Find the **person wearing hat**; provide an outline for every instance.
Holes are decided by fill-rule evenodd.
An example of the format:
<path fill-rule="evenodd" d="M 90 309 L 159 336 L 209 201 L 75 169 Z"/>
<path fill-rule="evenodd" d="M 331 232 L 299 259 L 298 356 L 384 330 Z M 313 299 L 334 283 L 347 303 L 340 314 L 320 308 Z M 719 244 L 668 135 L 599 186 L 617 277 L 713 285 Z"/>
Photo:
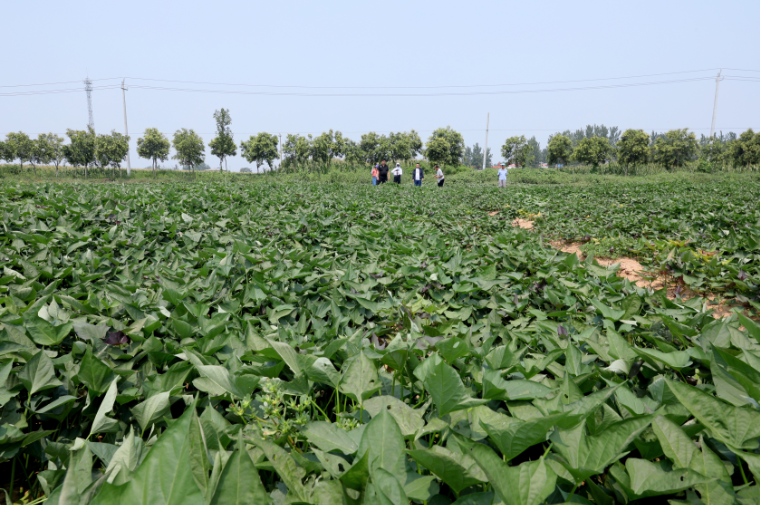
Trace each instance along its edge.
<path fill-rule="evenodd" d="M 383 159 L 380 164 L 378 168 L 379 174 L 378 180 L 378 184 L 382 184 L 388 181 L 388 176 L 389 168 L 386 163 L 386 160 Z"/>
<path fill-rule="evenodd" d="M 396 164 L 395 168 L 391 171 L 394 177 L 393 178 L 393 182 L 397 184 L 401 184 L 401 176 L 403 172 L 400 163 L 396 163 Z"/>
<path fill-rule="evenodd" d="M 378 165 L 376 165 L 372 168 L 371 172 L 372 178 L 372 186 L 377 185 L 378 177 Z"/>

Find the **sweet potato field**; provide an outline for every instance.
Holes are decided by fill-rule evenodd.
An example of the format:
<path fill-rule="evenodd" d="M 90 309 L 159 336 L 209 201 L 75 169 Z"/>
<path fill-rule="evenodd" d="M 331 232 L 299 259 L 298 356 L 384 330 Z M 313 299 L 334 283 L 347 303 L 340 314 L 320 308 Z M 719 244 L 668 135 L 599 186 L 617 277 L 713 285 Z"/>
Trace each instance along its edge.
<path fill-rule="evenodd" d="M 13 493 L 13 503 L 85 504 L 319 504 L 538 505 L 544 503 L 760 504 L 760 300 L 760 181 L 748 178 L 738 187 L 735 181 L 695 183 L 496 187 L 464 184 L 422 187 L 280 183 L 60 184 L 0 184 L 0 487 Z M 644 266 L 638 283 L 618 274 L 619 264 L 594 258 L 634 257 Z M 584 250 L 580 257 L 558 249 L 571 242 Z M 517 218 L 531 223 L 531 230 L 512 226 Z"/>

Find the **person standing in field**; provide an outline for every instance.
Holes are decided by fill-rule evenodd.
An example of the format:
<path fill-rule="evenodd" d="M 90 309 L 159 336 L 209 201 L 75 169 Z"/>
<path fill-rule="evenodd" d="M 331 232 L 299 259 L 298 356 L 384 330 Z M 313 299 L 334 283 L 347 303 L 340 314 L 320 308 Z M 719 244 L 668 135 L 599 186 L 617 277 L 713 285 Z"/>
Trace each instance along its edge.
<path fill-rule="evenodd" d="M 372 168 L 371 172 L 372 178 L 372 186 L 377 185 L 378 181 L 378 165 L 376 165 Z"/>
<path fill-rule="evenodd" d="M 440 169 L 438 165 L 434 165 L 434 169 L 436 172 L 435 177 L 438 181 L 438 185 L 439 187 L 443 187 L 444 183 L 444 175 L 441 168 Z"/>
<path fill-rule="evenodd" d="M 420 188 L 422 184 L 422 180 L 424 179 L 424 173 L 422 168 L 421 168 L 419 163 L 417 163 L 415 168 L 413 172 L 413 177 L 414 185 L 416 186 L 420 186 Z"/>
<path fill-rule="evenodd" d="M 389 168 L 386 163 L 386 160 L 382 159 L 380 166 L 378 167 L 379 173 L 378 184 L 382 184 L 388 181 L 388 176 Z"/>
<path fill-rule="evenodd" d="M 501 188 L 505 188 L 506 186 L 508 170 L 507 169 L 504 165 L 503 166 L 502 164 L 497 173 L 498 177 L 498 187 Z"/>
<path fill-rule="evenodd" d="M 397 184 L 401 184 L 401 176 L 403 172 L 400 163 L 396 163 L 396 167 L 392 170 L 393 178 L 393 182 Z"/>

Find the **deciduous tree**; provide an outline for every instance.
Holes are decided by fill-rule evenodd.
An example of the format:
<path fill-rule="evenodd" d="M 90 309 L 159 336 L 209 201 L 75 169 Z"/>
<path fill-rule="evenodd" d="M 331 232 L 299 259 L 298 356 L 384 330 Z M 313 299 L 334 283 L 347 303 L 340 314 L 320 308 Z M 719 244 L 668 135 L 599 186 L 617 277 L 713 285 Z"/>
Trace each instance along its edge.
<path fill-rule="evenodd" d="M 126 157 L 129 149 L 129 137 L 113 130 L 110 134 L 101 134 L 97 136 L 96 143 L 96 155 L 97 163 L 104 169 L 110 166 L 113 170 L 113 178 L 116 179 L 116 170 L 121 168 L 120 166 Z"/>
<path fill-rule="evenodd" d="M 88 167 L 95 163 L 96 147 L 96 135 L 92 127 L 88 125 L 87 130 L 77 130 L 67 129 L 67 135 L 70 139 L 70 143 L 64 147 L 64 155 L 69 164 L 75 167 L 75 177 L 76 175 L 76 167 L 84 167 L 86 178 L 88 175 Z"/>
<path fill-rule="evenodd" d="M 159 131 L 158 128 L 147 128 L 144 133 L 144 137 L 137 139 L 137 153 L 142 158 L 151 160 L 154 179 L 156 176 L 156 167 L 158 161 L 166 161 L 169 155 L 171 144 L 164 134 Z"/>
<path fill-rule="evenodd" d="M 502 156 L 504 157 L 507 164 L 514 164 L 518 167 L 524 166 L 532 162 L 533 148 L 528 142 L 525 136 L 515 136 L 507 139 L 501 149 Z"/>
<path fill-rule="evenodd" d="M 450 153 L 451 147 L 444 137 L 432 137 L 427 143 L 425 151 L 426 158 L 431 162 L 444 166 L 450 158 Z"/>
<path fill-rule="evenodd" d="M 558 134 L 551 137 L 548 144 L 548 163 L 555 165 L 559 164 L 566 165 L 571 158 L 573 150 L 571 138 L 563 134 Z"/>
<path fill-rule="evenodd" d="M 229 110 L 223 108 L 214 112 L 214 118 L 216 122 L 217 132 L 217 136 L 209 142 L 209 146 L 211 149 L 211 154 L 218 157 L 220 161 L 220 174 L 223 170 L 223 164 L 225 159 L 230 156 L 235 156 L 237 147 L 234 141 L 233 134 L 230 127 L 231 121 Z"/>
<path fill-rule="evenodd" d="M 288 134 L 286 140 L 283 144 L 283 155 L 286 159 L 288 165 L 303 163 L 308 160 L 309 156 L 310 145 L 308 139 L 298 134 Z"/>
<path fill-rule="evenodd" d="M 760 164 L 760 132 L 755 133 L 751 128 L 744 132 L 735 140 L 730 143 L 729 154 L 735 165 L 740 166 L 747 166 Z"/>
<path fill-rule="evenodd" d="M 194 176 L 196 166 L 204 161 L 205 157 L 205 146 L 203 140 L 194 130 L 183 128 L 181 130 L 177 130 L 174 134 L 172 142 L 176 153 L 173 158 L 178 160 L 180 164 L 191 168 Z"/>
<path fill-rule="evenodd" d="M 591 137 L 580 140 L 573 153 L 573 158 L 580 163 L 593 165 L 595 167 L 606 162 L 608 160 L 612 150 L 612 147 L 606 137 Z"/>
<path fill-rule="evenodd" d="M 44 134 L 43 133 L 38 135 L 37 143 L 38 145 L 37 149 L 40 151 L 41 155 L 45 159 L 44 163 L 48 164 L 51 163 L 55 166 L 57 178 L 59 174 L 59 167 L 64 158 L 64 148 L 63 141 L 65 140 L 58 135 L 53 133 Z"/>
<path fill-rule="evenodd" d="M 273 169 L 273 160 L 279 159 L 278 148 L 278 139 L 277 135 L 262 132 L 255 136 L 250 136 L 249 141 L 241 141 L 241 155 L 250 163 L 256 162 L 257 173 L 261 165 L 266 162 L 270 169 Z"/>
<path fill-rule="evenodd" d="M 434 131 L 429 138 L 426 147 L 426 158 L 431 159 L 428 153 L 432 141 L 439 138 L 445 140 L 448 145 L 448 152 L 445 161 L 439 160 L 442 164 L 455 165 L 459 164 L 463 158 L 465 146 L 463 136 L 448 125 L 446 128 L 439 128 Z M 437 145 L 440 146 L 439 142 Z"/>
<path fill-rule="evenodd" d="M 11 132 L 6 135 L 6 144 L 10 147 L 11 151 L 14 155 L 14 159 L 18 159 L 21 172 L 23 172 L 23 164 L 32 160 L 35 148 L 35 143 L 26 133 L 20 132 Z"/>
<path fill-rule="evenodd" d="M 634 166 L 646 163 L 649 156 L 649 135 L 642 130 L 628 129 L 622 135 L 616 145 L 618 158 L 618 161 L 626 167 L 626 176 L 630 165 Z"/>
<path fill-rule="evenodd" d="M 654 161 L 662 165 L 667 168 L 679 167 L 683 166 L 686 162 L 693 160 L 698 150 L 698 146 L 695 134 L 686 128 L 682 129 L 671 130 L 657 138 L 654 144 Z"/>

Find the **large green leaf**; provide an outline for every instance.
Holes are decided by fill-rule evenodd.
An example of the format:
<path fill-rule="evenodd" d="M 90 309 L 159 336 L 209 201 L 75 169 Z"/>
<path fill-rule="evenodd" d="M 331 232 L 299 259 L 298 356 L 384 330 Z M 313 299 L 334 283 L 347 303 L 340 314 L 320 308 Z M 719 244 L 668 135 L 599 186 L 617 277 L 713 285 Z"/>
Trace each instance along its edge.
<path fill-rule="evenodd" d="M 663 495 L 674 494 L 700 484 L 706 484 L 714 479 L 685 468 L 666 471 L 663 465 L 636 458 L 629 458 L 626 462 L 624 471 L 617 466 L 613 467 L 611 474 L 620 485 L 625 489 L 630 500 Z"/>
<path fill-rule="evenodd" d="M 28 391 L 30 397 L 37 392 L 59 386 L 62 384 L 56 377 L 54 367 L 52 361 L 42 349 L 33 356 L 19 372 L 18 377 L 21 382 Z"/>
<path fill-rule="evenodd" d="M 357 402 L 361 404 L 381 388 L 381 384 L 378 378 L 377 370 L 375 365 L 362 351 L 355 359 L 351 361 L 342 379 L 340 386 L 340 391 L 344 393 Z"/>
<path fill-rule="evenodd" d="M 381 468 L 391 473 L 402 483 L 405 479 L 406 472 L 405 465 L 405 442 L 398 425 L 393 417 L 387 410 L 383 410 L 369 422 L 363 433 L 356 456 L 362 458 L 365 453 L 369 453 L 370 474 L 374 474 L 376 469 Z"/>
<path fill-rule="evenodd" d="M 451 412 L 468 408 L 483 404 L 485 400 L 476 399 L 471 397 L 467 392 L 461 378 L 454 368 L 442 361 L 440 361 L 431 369 L 424 379 L 425 388 L 430 394 L 435 404 L 439 416 L 443 416 Z"/>
<path fill-rule="evenodd" d="M 211 505 L 243 505 L 257 503 L 266 504 L 271 503 L 271 499 L 267 493 L 258 474 L 257 470 L 244 446 L 241 439 L 237 448 L 227 462 L 221 474 L 214 494 L 211 500 Z"/>
<path fill-rule="evenodd" d="M 760 414 L 756 411 L 745 408 L 731 406 L 705 393 L 694 387 L 675 381 L 667 381 L 668 387 L 683 406 L 712 433 L 712 436 L 726 444 L 743 449 L 753 449 L 758 447 L 758 437 L 760 437 Z"/>
<path fill-rule="evenodd" d="M 198 421 L 192 406 L 161 435 L 133 476 L 127 483 L 119 486 L 105 483 L 93 501 L 92 505 L 176 505 L 204 505 L 204 498 L 193 477 L 190 467 L 190 438 L 189 431 L 190 423 Z"/>
<path fill-rule="evenodd" d="M 404 437 L 409 437 L 415 435 L 419 429 L 423 428 L 425 423 L 423 419 L 423 414 L 422 409 L 416 410 L 400 400 L 392 396 L 386 395 L 382 395 L 365 401 L 364 407 L 372 417 L 376 416 L 380 412 L 384 410 L 390 413 L 396 421 Z"/>
<path fill-rule="evenodd" d="M 163 393 L 159 393 L 136 405 L 131 410 L 136 420 L 144 432 L 154 423 L 168 413 L 170 408 L 169 398 L 170 394 L 168 391 Z"/>
<path fill-rule="evenodd" d="M 98 409 L 90 430 L 90 436 L 99 433 L 109 433 L 118 430 L 118 420 L 107 417 L 107 414 L 111 412 L 118 393 L 118 385 L 119 377 L 113 379 Z"/>
<path fill-rule="evenodd" d="M 575 478 L 578 483 L 594 475 L 602 473 L 607 467 L 625 455 L 625 450 L 641 432 L 647 428 L 652 420 L 652 416 L 636 417 L 610 425 L 597 436 L 587 436 L 586 423 L 582 422 L 572 429 L 555 431 L 552 435 L 553 449 L 562 456 L 564 465 Z"/>
<path fill-rule="evenodd" d="M 532 446 L 545 441 L 549 431 L 568 416 L 563 413 L 524 421 L 504 416 L 500 417 L 497 424 L 492 424 L 481 421 L 481 425 L 493 442 L 501 452 L 506 461 L 510 461 Z"/>
<path fill-rule="evenodd" d="M 416 462 L 429 470 L 452 488 L 458 494 L 467 487 L 487 481 L 487 477 L 472 458 L 464 454 L 452 452 L 436 445 L 432 450 L 412 450 L 407 452 Z"/>
<path fill-rule="evenodd" d="M 553 470 L 546 465 L 543 458 L 530 462 L 525 462 L 518 466 L 510 467 L 498 458 L 492 450 L 481 444 L 474 444 L 470 449 L 469 454 L 480 466 L 499 497 L 507 505 L 538 505 L 544 502 L 548 496 L 554 492 L 557 478 Z"/>
<path fill-rule="evenodd" d="M 80 364 L 79 371 L 77 375 L 80 381 L 87 386 L 92 396 L 99 396 L 105 392 L 114 379 L 114 374 L 110 367 L 94 356 L 89 346 Z"/>
<path fill-rule="evenodd" d="M 310 442 L 324 451 L 328 452 L 336 450 L 348 455 L 355 453 L 358 448 L 358 444 L 342 429 L 335 424 L 321 421 L 315 421 L 306 425 L 302 432 Z"/>

